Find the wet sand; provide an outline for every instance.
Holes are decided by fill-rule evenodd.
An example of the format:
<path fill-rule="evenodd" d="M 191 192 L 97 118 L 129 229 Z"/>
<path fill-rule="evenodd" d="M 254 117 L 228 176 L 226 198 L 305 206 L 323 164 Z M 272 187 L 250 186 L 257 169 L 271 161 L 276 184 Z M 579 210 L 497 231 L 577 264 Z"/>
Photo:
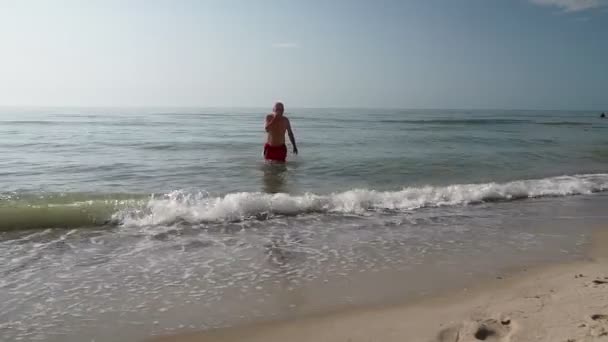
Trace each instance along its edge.
<path fill-rule="evenodd" d="M 390 306 L 355 309 L 285 321 L 269 322 L 240 327 L 214 330 L 204 332 L 157 338 L 152 340 L 160 342 L 266 341 L 385 341 L 427 341 L 445 342 L 490 341 L 608 341 L 608 231 L 602 230 L 594 234 L 588 258 L 580 261 L 525 270 L 509 275 L 505 275 L 470 288 L 409 303 Z"/>

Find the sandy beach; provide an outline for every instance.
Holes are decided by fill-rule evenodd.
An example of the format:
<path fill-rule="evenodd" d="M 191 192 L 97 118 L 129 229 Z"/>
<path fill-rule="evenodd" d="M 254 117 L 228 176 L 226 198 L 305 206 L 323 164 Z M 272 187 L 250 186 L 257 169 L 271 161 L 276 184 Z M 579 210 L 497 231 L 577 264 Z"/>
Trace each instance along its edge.
<path fill-rule="evenodd" d="M 158 338 L 152 341 L 160 342 L 257 341 L 418 341 L 456 342 L 475 341 L 564 341 L 575 342 L 608 340 L 608 255 L 606 247 L 608 240 L 608 232 L 601 230 L 594 235 L 588 258 L 577 262 L 524 270 L 492 280 L 476 286 L 412 303 L 374 308 L 366 308 L 309 317 L 295 320 L 264 323 L 243 327 L 221 329 L 198 333 Z"/>

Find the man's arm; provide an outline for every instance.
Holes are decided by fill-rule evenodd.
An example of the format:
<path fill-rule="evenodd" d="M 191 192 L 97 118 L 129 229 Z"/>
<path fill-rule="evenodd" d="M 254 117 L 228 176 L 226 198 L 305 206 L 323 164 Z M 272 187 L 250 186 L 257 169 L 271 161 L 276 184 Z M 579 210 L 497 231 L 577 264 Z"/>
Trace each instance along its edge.
<path fill-rule="evenodd" d="M 287 118 L 287 130 L 290 141 L 293 147 L 293 152 L 294 154 L 298 154 L 298 151 L 295 139 L 295 137 L 292 130 L 290 122 Z"/>
<path fill-rule="evenodd" d="M 266 116 L 265 125 L 265 131 L 268 132 L 271 125 L 272 126 L 276 121 L 276 116 L 272 115 L 273 114 L 269 114 Z"/>

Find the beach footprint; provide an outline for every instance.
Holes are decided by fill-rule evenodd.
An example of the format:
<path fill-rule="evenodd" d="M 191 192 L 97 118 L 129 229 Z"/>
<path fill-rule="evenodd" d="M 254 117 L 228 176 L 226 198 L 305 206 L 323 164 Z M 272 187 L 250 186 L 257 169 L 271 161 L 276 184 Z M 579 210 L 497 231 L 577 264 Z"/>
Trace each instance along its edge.
<path fill-rule="evenodd" d="M 438 342 L 475 342 L 479 341 L 498 342 L 509 342 L 512 332 L 512 324 L 509 318 L 499 319 L 487 318 L 489 319 L 483 319 L 471 321 L 467 321 L 457 325 L 451 326 L 440 331 L 435 341 Z"/>
<path fill-rule="evenodd" d="M 608 314 L 594 314 L 590 316 L 589 335 L 594 338 L 604 338 L 608 342 Z"/>

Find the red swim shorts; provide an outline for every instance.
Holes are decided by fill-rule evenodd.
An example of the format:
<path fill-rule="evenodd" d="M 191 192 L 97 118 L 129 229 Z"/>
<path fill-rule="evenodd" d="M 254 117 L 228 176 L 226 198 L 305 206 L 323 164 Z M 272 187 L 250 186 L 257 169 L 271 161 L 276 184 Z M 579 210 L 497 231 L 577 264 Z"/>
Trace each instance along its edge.
<path fill-rule="evenodd" d="M 264 158 L 269 161 L 285 162 L 286 161 L 287 153 L 287 148 L 285 144 L 277 146 L 272 146 L 267 143 L 264 146 Z"/>

